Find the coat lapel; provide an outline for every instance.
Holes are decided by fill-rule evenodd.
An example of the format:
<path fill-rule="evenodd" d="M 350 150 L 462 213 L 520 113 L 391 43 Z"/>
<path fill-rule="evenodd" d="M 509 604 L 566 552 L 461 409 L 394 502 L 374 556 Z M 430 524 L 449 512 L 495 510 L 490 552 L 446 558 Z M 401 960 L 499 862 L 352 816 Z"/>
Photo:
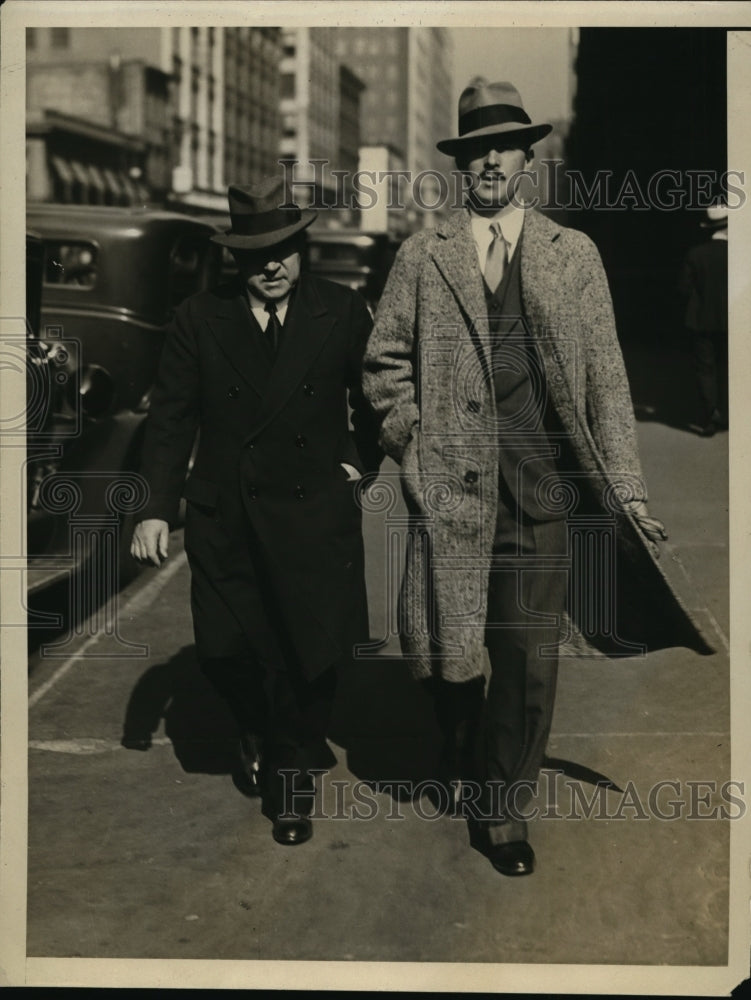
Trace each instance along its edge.
<path fill-rule="evenodd" d="M 491 369 L 491 347 L 483 282 L 478 262 L 476 246 L 472 235 L 468 212 L 464 210 L 452 215 L 436 232 L 440 238 L 436 240 L 431 252 L 437 266 L 456 298 L 464 315 L 471 335 L 475 341 L 487 371 Z"/>
<path fill-rule="evenodd" d="M 524 311 L 531 334 L 541 354 L 544 365 L 548 394 L 566 426 L 575 415 L 575 399 L 572 385 L 574 357 L 571 346 L 566 344 L 567 333 L 558 301 L 566 291 L 560 285 L 560 259 L 553 244 L 560 236 L 560 228 L 535 211 L 529 210 L 525 216 L 523 241 L 521 247 L 521 289 Z"/>
<path fill-rule="evenodd" d="M 308 369 L 322 348 L 334 325 L 334 318 L 327 310 L 310 278 L 304 274 L 300 280 L 286 315 L 280 349 L 268 378 L 268 383 L 256 426 L 252 428 L 252 433 L 256 433 L 278 414 L 305 375 Z"/>
<path fill-rule="evenodd" d="M 240 283 L 234 285 L 234 293 L 222 300 L 220 306 L 213 315 L 207 318 L 207 322 L 216 340 L 232 365 L 262 398 L 266 394 L 271 370 L 271 363 L 252 327 L 253 320 L 247 296 Z"/>

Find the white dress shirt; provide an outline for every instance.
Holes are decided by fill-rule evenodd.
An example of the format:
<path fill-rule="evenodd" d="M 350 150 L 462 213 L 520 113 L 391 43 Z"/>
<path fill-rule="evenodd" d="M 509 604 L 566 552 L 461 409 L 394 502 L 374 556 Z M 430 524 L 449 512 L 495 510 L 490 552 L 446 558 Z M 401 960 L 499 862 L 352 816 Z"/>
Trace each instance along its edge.
<path fill-rule="evenodd" d="M 269 313 L 266 308 L 267 302 L 257 297 L 249 289 L 248 292 L 251 309 L 254 316 L 263 331 L 265 331 L 269 320 Z M 280 325 L 283 326 L 289 302 L 289 295 L 283 299 L 275 302 L 277 315 Z"/>
<path fill-rule="evenodd" d="M 524 219 L 524 207 L 510 203 L 493 216 L 480 215 L 475 213 L 470 209 L 470 221 L 473 236 L 477 249 L 481 271 L 485 273 L 488 250 L 494 238 L 490 228 L 491 224 L 497 221 L 500 225 L 502 234 L 508 245 L 508 260 L 510 261 L 517 246 L 521 235 Z"/>

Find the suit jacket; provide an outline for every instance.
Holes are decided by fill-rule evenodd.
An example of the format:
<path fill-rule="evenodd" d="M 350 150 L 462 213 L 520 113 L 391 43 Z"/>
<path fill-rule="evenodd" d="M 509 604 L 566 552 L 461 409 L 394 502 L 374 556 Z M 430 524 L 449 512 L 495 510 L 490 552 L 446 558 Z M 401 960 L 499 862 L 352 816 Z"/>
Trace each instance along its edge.
<path fill-rule="evenodd" d="M 364 390 L 381 420 L 380 443 L 401 466 L 402 489 L 413 518 L 413 538 L 408 548 L 402 594 L 402 645 L 418 677 L 438 671 L 449 680 L 463 680 L 483 672 L 488 580 L 498 499 L 499 449 L 502 445 L 493 390 L 492 345 L 481 273 L 467 213 L 461 210 L 440 226 L 414 235 L 402 245 L 388 279 L 365 356 Z M 545 385 L 560 431 L 556 441 L 567 486 L 540 483 L 551 510 L 565 508 L 570 524 L 584 526 L 590 518 L 598 531 L 613 528 L 617 547 L 609 563 L 596 565 L 571 551 L 572 594 L 594 594 L 595 612 L 587 601 L 572 601 L 571 620 L 562 622 L 562 655 L 631 655 L 668 645 L 686 645 L 706 653 L 711 650 L 621 501 L 647 499 L 637 449 L 633 410 L 615 327 L 608 285 L 596 247 L 584 234 L 560 226 L 531 210 L 525 217 L 520 265 L 524 318 L 543 364 Z"/>
<path fill-rule="evenodd" d="M 372 323 L 363 299 L 350 289 L 303 274 L 291 299 L 277 361 L 272 362 L 253 324 L 245 290 L 239 281 L 190 297 L 178 309 L 166 339 L 146 427 L 143 466 L 151 497 L 142 517 L 176 521 L 181 495 L 187 500 L 185 546 L 191 564 L 193 617 L 199 657 L 232 655 L 248 644 L 263 659 L 269 650 L 257 646 L 271 618 L 288 638 L 305 671 L 312 677 L 340 657 L 367 629 L 360 510 L 341 463 L 345 461 L 366 472 L 377 468 L 380 460 L 373 415 L 361 392 L 361 359 Z M 199 438 L 190 477 L 185 478 L 197 431 Z M 348 401 L 352 408 L 353 434 L 349 430 Z"/>

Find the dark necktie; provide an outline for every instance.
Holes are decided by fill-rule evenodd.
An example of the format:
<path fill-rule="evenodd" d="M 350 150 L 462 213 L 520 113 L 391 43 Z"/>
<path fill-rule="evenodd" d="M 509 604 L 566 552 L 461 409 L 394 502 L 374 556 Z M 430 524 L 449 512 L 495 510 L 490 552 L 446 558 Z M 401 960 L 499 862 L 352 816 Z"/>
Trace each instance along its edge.
<path fill-rule="evenodd" d="M 266 329 L 265 334 L 273 355 L 276 356 L 281 338 L 281 325 L 278 318 L 276 305 L 274 301 L 270 301 L 265 304 L 265 309 L 269 315 L 269 318 Z"/>

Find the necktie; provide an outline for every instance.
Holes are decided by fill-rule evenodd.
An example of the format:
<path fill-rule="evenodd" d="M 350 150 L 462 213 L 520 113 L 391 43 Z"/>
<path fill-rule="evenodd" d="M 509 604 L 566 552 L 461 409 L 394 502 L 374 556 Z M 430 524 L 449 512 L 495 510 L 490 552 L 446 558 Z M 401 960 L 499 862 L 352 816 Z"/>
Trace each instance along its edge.
<path fill-rule="evenodd" d="M 265 309 L 269 315 L 269 319 L 267 325 L 265 333 L 273 355 L 276 356 L 278 350 L 281 334 L 281 325 L 278 318 L 276 305 L 274 301 L 270 301 L 265 304 Z"/>
<path fill-rule="evenodd" d="M 495 292 L 501 282 L 508 259 L 508 245 L 502 234 L 499 222 L 492 222 L 489 228 L 493 235 L 493 239 L 489 247 L 486 259 L 485 272 L 485 280 L 491 292 Z"/>

